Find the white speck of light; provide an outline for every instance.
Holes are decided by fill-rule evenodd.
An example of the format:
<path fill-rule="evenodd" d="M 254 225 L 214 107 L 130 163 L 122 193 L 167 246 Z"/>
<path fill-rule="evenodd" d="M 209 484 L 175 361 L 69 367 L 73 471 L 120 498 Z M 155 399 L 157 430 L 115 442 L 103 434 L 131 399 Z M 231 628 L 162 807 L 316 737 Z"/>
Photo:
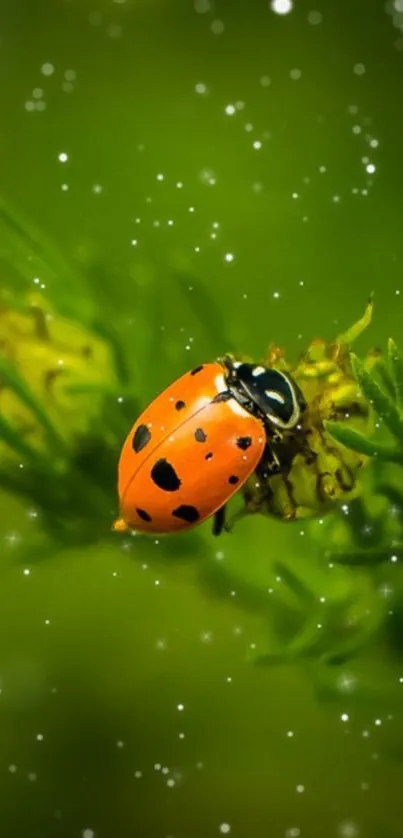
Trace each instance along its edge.
<path fill-rule="evenodd" d="M 198 95 L 203 95 L 207 93 L 207 87 L 204 83 L 200 82 L 196 84 L 195 89 L 196 93 L 200 94 Z"/>
<path fill-rule="evenodd" d="M 194 8 L 196 12 L 200 14 L 206 13 L 211 10 L 211 5 L 210 0 L 195 0 L 194 4 Z"/>
<path fill-rule="evenodd" d="M 223 33 L 225 27 L 223 21 L 219 19 L 215 19 L 217 20 L 212 21 L 210 28 L 213 34 L 218 35 Z"/>
<path fill-rule="evenodd" d="M 226 253 L 224 257 L 225 261 L 228 263 L 229 263 L 233 262 L 234 258 L 234 254 L 232 253 Z"/>
<path fill-rule="evenodd" d="M 42 65 L 41 69 L 41 73 L 46 76 L 49 76 L 53 74 L 55 69 L 53 65 L 51 63 L 47 62 Z"/>
<path fill-rule="evenodd" d="M 30 575 L 30 569 L 26 568 L 23 570 L 23 574 L 26 576 Z"/>
<path fill-rule="evenodd" d="M 228 115 L 234 115 L 236 112 L 236 108 L 234 105 L 230 104 L 225 107 L 225 113 Z"/>
<path fill-rule="evenodd" d="M 108 35 L 113 38 L 117 38 L 121 37 L 122 33 L 122 27 L 118 24 L 113 24 L 109 26 L 108 31 Z"/>
<path fill-rule="evenodd" d="M 68 154 L 64 152 L 61 152 L 58 156 L 58 160 L 63 163 L 67 162 L 69 158 L 68 159 Z"/>
<path fill-rule="evenodd" d="M 93 192 L 96 194 L 101 194 L 103 190 L 103 188 L 101 184 L 94 184 L 93 188 Z"/>
<path fill-rule="evenodd" d="M 134 777 L 137 779 L 141 778 L 142 776 L 142 772 L 140 770 L 136 770 L 134 773 Z"/>
<path fill-rule="evenodd" d="M 254 141 L 253 144 L 253 148 L 256 150 L 260 150 L 262 148 L 262 144 L 261 141 Z"/>
<path fill-rule="evenodd" d="M 287 738 L 293 738 L 294 734 L 295 733 L 291 730 L 288 730 L 286 736 L 287 734 Z"/>
<path fill-rule="evenodd" d="M 280 295 L 280 292 L 276 291 L 273 294 L 273 298 L 275 299 L 279 299 Z"/>
<path fill-rule="evenodd" d="M 302 793 L 306 790 L 305 789 L 304 785 L 300 784 L 296 786 L 296 789 L 297 793 Z"/>
<path fill-rule="evenodd" d="M 345 821 L 340 823 L 338 829 L 338 835 L 342 838 L 358 838 L 359 832 L 358 828 L 356 824 L 350 821 Z"/>
<path fill-rule="evenodd" d="M 231 830 L 231 828 L 229 824 L 227 823 L 221 823 L 219 829 L 222 834 L 228 834 Z"/>
<path fill-rule="evenodd" d="M 183 711 L 184 709 L 184 704 L 181 703 L 177 705 L 177 710 L 179 711 Z"/>
<path fill-rule="evenodd" d="M 313 10 L 308 13 L 308 14 L 307 18 L 310 25 L 318 25 L 322 22 L 323 16 L 319 11 Z"/>
<path fill-rule="evenodd" d="M 91 829 L 85 829 L 82 834 L 82 838 L 95 838 L 95 834 L 93 830 Z"/>
<path fill-rule="evenodd" d="M 370 163 L 368 163 L 366 167 L 366 170 L 368 174 L 372 174 L 375 173 L 376 169 L 376 167 L 374 164 Z"/>
<path fill-rule="evenodd" d="M 132 239 L 131 241 L 131 245 L 134 246 L 136 246 L 138 242 L 137 241 L 136 239 Z"/>
<path fill-rule="evenodd" d="M 378 718 L 374 720 L 376 721 L 374 722 L 376 726 L 380 726 L 382 723 L 381 719 Z"/>
<path fill-rule="evenodd" d="M 342 722 L 347 722 L 349 719 L 349 715 L 346 713 L 342 713 L 340 717 Z"/>
<path fill-rule="evenodd" d="M 292 0 L 272 0 L 270 6 L 273 12 L 280 15 L 285 15 L 291 12 L 293 8 L 293 4 Z"/>
<path fill-rule="evenodd" d="M 398 560 L 398 559 L 397 555 L 392 555 L 390 559 L 390 560 L 392 563 L 396 563 Z M 397 290 L 396 293 L 397 294 L 399 294 L 401 292 Z"/>
<path fill-rule="evenodd" d="M 156 177 L 159 182 L 160 180 L 160 182 L 164 180 L 164 175 L 162 173 L 158 173 Z"/>

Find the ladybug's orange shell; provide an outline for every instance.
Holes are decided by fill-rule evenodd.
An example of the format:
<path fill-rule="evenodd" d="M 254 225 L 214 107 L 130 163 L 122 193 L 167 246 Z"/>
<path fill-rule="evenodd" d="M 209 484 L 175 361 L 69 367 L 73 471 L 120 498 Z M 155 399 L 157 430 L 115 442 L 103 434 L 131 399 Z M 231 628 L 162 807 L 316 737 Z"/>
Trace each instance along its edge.
<path fill-rule="evenodd" d="M 226 389 L 222 366 L 212 362 L 185 374 L 158 396 L 141 415 L 131 430 L 123 446 L 119 463 L 118 485 L 120 501 L 120 514 L 128 526 L 139 531 L 166 533 L 186 529 L 201 522 L 216 512 L 239 488 L 255 469 L 261 458 L 265 447 L 265 434 L 261 422 L 241 407 L 234 398 L 224 401 L 213 401 L 217 394 Z"/>

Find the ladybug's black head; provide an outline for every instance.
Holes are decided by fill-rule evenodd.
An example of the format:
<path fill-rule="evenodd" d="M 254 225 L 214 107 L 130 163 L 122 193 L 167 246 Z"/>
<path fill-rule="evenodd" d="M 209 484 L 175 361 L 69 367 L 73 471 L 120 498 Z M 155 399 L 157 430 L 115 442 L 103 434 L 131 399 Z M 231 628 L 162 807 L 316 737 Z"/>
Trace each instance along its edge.
<path fill-rule="evenodd" d="M 253 364 L 236 361 L 226 355 L 223 361 L 228 388 L 234 396 L 244 407 L 262 418 L 264 422 L 283 430 L 290 430 L 298 424 L 302 412 L 307 405 L 299 387 L 288 374 L 275 369 Z"/>

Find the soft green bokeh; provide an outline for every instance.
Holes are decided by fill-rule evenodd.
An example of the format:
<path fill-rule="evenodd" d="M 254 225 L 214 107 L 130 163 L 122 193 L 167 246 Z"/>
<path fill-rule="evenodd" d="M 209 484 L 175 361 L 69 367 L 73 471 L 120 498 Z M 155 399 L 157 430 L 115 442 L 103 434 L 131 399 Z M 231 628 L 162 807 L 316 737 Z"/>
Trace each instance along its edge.
<path fill-rule="evenodd" d="M 360 316 L 370 290 L 375 290 L 375 321 L 357 347 L 358 355 L 392 337 L 402 346 L 402 71 L 401 33 L 380 2 L 297 1 L 292 15 L 275 16 L 266 0 L 206 2 L 187 0 L 2 0 L 0 66 L 2 125 L 0 133 L 0 192 L 75 265 L 69 275 L 53 250 L 51 264 L 26 262 L 1 234 L 2 282 L 17 295 L 38 275 L 50 300 L 84 323 L 101 319 L 124 348 L 130 374 L 143 403 L 186 368 L 232 348 L 258 357 L 273 340 L 295 355 L 316 335 L 330 339 Z M 403 736 L 402 586 L 398 566 L 391 565 L 376 587 L 365 568 L 329 567 L 310 525 L 291 526 L 256 517 L 243 521 L 233 534 L 214 542 L 208 526 L 172 542 L 172 549 L 136 538 L 106 543 L 110 521 L 100 518 L 93 545 L 23 564 L 24 551 L 37 538 L 41 524 L 27 504 L 1 496 L 0 719 L 0 822 L 6 838 L 93 838 L 201 838 L 220 836 L 220 824 L 229 824 L 233 838 L 402 838 Z M 350 621 L 370 633 L 381 613 L 385 631 L 371 637 L 363 653 L 337 666 L 320 667 L 315 658 L 298 656 L 290 665 L 255 666 L 256 654 L 274 650 L 309 618 L 307 636 L 351 594 Z M 307 609 L 301 613 L 287 584 L 293 568 Z M 26 103 L 45 101 L 45 110 L 26 110 Z M 308 23 L 309 12 L 321 12 L 321 24 Z M 55 66 L 51 76 L 40 73 L 45 62 Z M 216 35 L 210 28 L 217 19 L 225 28 Z"/>

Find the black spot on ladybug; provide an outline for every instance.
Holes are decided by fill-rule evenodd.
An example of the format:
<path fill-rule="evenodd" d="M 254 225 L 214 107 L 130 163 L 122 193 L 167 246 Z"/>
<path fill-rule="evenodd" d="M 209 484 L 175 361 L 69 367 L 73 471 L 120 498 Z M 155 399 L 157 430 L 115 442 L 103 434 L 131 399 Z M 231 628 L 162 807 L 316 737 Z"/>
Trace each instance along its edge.
<path fill-rule="evenodd" d="M 198 373 L 203 370 L 203 365 L 199 365 L 190 372 L 190 375 L 193 376 L 197 374 Z"/>
<path fill-rule="evenodd" d="M 147 445 L 151 438 L 151 434 L 148 428 L 145 424 L 142 424 L 137 427 L 133 437 L 132 444 L 133 450 L 137 453 L 143 449 Z"/>
<path fill-rule="evenodd" d="M 207 461 L 212 459 L 213 455 L 213 453 L 212 452 L 208 452 L 205 456 L 205 460 L 207 460 Z"/>
<path fill-rule="evenodd" d="M 206 441 L 207 440 L 207 436 L 203 429 L 201 428 L 197 428 L 194 435 L 197 442 L 201 442 L 202 443 Z"/>
<path fill-rule="evenodd" d="M 151 522 L 152 518 L 151 517 L 147 512 L 148 511 L 139 508 L 135 508 L 137 509 L 135 510 L 137 514 L 142 520 L 147 522 Z"/>
<path fill-rule="evenodd" d="M 200 516 L 198 511 L 195 506 L 187 505 L 181 505 L 172 511 L 172 516 L 180 519 L 190 524 L 194 523 L 198 520 Z"/>
<path fill-rule="evenodd" d="M 183 400 L 179 400 L 175 403 L 175 407 L 177 411 L 181 410 L 185 407 L 185 403 Z"/>
<path fill-rule="evenodd" d="M 235 475 L 231 475 L 228 480 L 228 482 L 232 485 L 234 485 L 238 483 L 239 481 L 239 477 Z"/>
<path fill-rule="evenodd" d="M 154 465 L 151 471 L 151 477 L 154 483 L 160 488 L 165 491 L 177 491 L 181 484 L 181 482 L 172 465 L 165 459 L 159 459 Z"/>
<path fill-rule="evenodd" d="M 251 446 L 252 442 L 252 438 L 248 436 L 244 437 L 239 437 L 236 442 L 237 446 L 242 450 L 246 450 L 247 449 Z"/>

